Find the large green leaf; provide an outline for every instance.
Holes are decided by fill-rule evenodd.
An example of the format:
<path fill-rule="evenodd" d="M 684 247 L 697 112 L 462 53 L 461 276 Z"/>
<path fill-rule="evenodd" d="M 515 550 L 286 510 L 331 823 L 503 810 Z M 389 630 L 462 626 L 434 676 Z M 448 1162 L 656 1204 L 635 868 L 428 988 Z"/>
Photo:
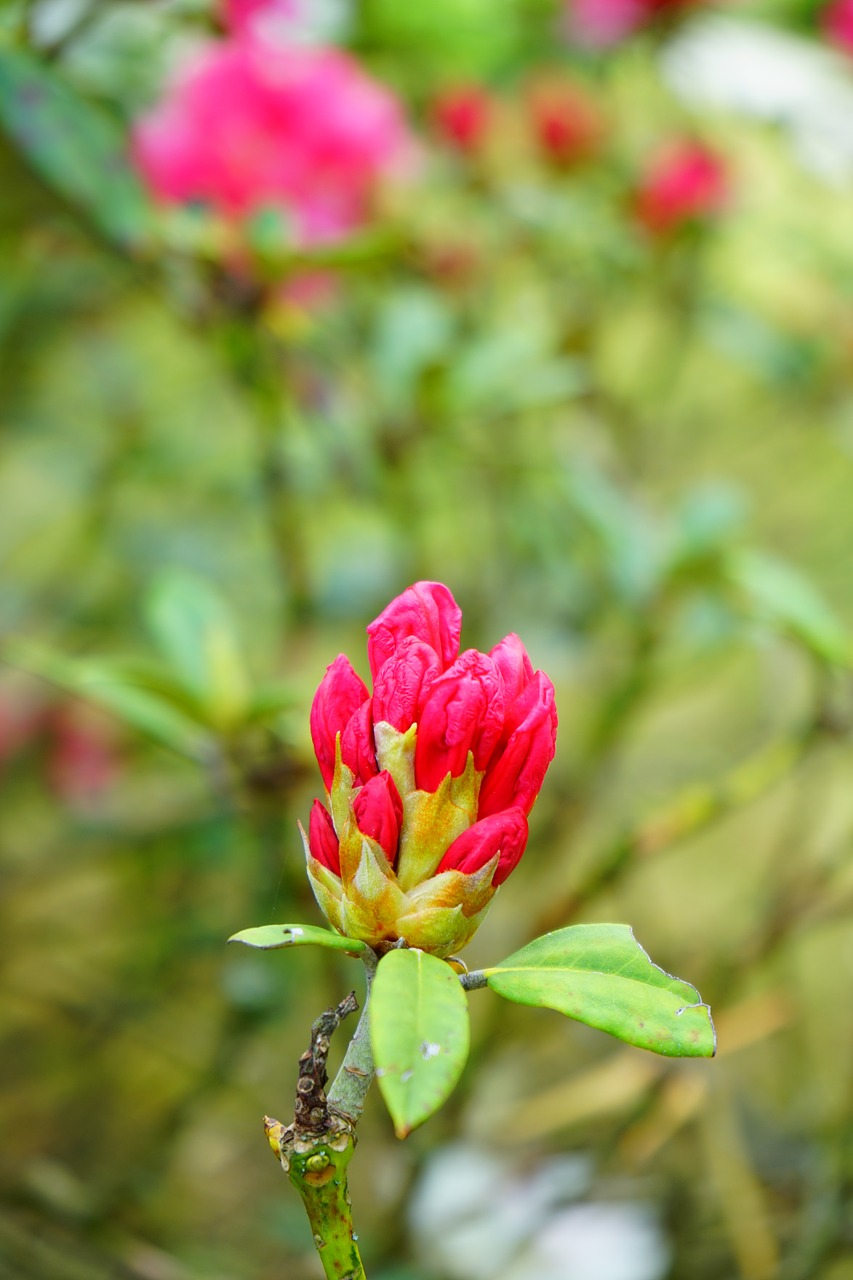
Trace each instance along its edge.
<path fill-rule="evenodd" d="M 305 945 L 318 945 L 328 949 L 344 951 L 351 955 L 362 955 L 368 948 L 362 941 L 346 937 L 315 926 L 296 924 L 273 924 L 245 929 L 229 937 L 228 942 L 238 942 L 257 949 L 280 949 L 292 946 Z"/>
<path fill-rule="evenodd" d="M 32 55 L 18 49 L 0 48 L 0 126 L 21 154 L 46 183 L 82 212 L 111 240 L 123 246 L 141 244 L 151 226 L 150 205 L 140 181 L 130 165 L 128 142 L 119 124 L 109 114 L 75 92 L 54 69 L 39 62 Z"/>
<path fill-rule="evenodd" d="M 490 988 L 516 1003 L 551 1008 L 632 1044 L 670 1057 L 712 1057 L 717 1047 L 711 1013 L 693 986 L 669 975 L 653 963 L 626 924 L 588 924 L 569 927 L 540 937 L 485 973 Z"/>
<path fill-rule="evenodd" d="M 469 1044 L 469 1025 L 467 1000 L 456 973 L 447 963 L 419 950 L 391 950 L 380 961 L 371 993 L 370 1018 L 372 1045 L 379 1086 L 395 1126 L 397 1136 L 403 1138 L 438 1109 L 452 1092 L 467 1059 Z"/>

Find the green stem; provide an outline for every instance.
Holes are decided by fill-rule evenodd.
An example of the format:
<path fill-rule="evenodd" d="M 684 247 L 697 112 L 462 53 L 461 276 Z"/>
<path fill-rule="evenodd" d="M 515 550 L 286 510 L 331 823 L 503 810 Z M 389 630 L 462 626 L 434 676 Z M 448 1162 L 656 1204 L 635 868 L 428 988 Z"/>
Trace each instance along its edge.
<path fill-rule="evenodd" d="M 325 1064 L 331 1035 L 343 1017 L 357 1006 L 353 995 L 318 1019 L 312 1029 L 311 1048 L 301 1057 L 295 1122 L 287 1128 L 267 1116 L 263 1122 L 270 1145 L 303 1202 L 327 1280 L 366 1280 L 353 1226 L 347 1172 L 356 1142 L 356 1128 L 374 1072 L 369 1030 L 369 995 L 377 960 L 369 949 L 362 958 L 366 969 L 367 987 L 363 1010 L 340 1070 L 327 1098 L 323 1091 L 326 1080 Z"/>
<path fill-rule="evenodd" d="M 355 1126 L 360 1118 L 367 1093 L 374 1076 L 374 1067 L 369 1026 L 369 1008 L 371 984 L 375 974 L 377 961 L 373 953 L 369 952 L 362 956 L 366 972 L 366 989 L 364 1006 L 355 1032 L 349 1045 L 342 1064 L 329 1093 L 328 1100 L 331 1109 Z"/>
<path fill-rule="evenodd" d="M 347 1181 L 347 1167 L 354 1151 L 355 1136 L 350 1126 L 342 1121 L 339 1128 L 320 1137 L 310 1135 L 299 1138 L 289 1130 L 282 1131 L 277 1122 L 266 1120 L 265 1127 L 274 1151 L 277 1143 L 280 1161 L 292 1184 L 300 1194 L 309 1220 L 315 1245 L 328 1280 L 366 1280 L 353 1225 Z"/>

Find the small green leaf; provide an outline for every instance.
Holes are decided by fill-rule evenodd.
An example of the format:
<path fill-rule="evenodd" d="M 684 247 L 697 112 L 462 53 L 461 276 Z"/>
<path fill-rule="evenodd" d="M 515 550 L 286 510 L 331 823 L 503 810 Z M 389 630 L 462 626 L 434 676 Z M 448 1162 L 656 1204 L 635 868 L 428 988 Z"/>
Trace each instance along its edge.
<path fill-rule="evenodd" d="M 123 663 L 72 658 L 9 640 L 3 648 L 3 659 L 45 680 L 110 712 L 125 723 L 178 753 L 195 760 L 202 760 L 210 753 L 210 737 L 201 730 L 196 720 L 174 701 L 166 687 L 158 688 L 141 681 L 139 671 Z"/>
<path fill-rule="evenodd" d="M 327 949 L 340 950 L 352 955 L 361 955 L 368 950 L 367 945 L 362 941 L 346 937 L 315 926 L 291 924 L 273 924 L 245 929 L 231 936 L 227 942 L 238 942 L 257 949 L 280 949 L 291 946 L 304 945 L 318 945 Z"/>
<path fill-rule="evenodd" d="M 790 565 L 769 555 L 755 551 L 744 551 L 732 558 L 729 568 L 729 578 L 743 594 L 750 610 L 764 621 L 789 634 L 825 662 L 849 666 L 853 649 L 850 637 L 834 612 L 810 582 Z"/>
<path fill-rule="evenodd" d="M 122 246 L 139 246 L 150 233 L 151 207 L 143 187 L 130 162 L 128 141 L 117 119 L 76 92 L 54 67 L 41 63 L 28 52 L 4 47 L 0 52 L 0 127 L 43 180 L 90 219 L 109 240 Z"/>
<path fill-rule="evenodd" d="M 171 570 L 162 574 L 150 591 L 146 602 L 148 622 L 156 643 L 176 676 L 206 712 L 210 725 L 221 732 L 231 729 L 244 720 L 250 701 L 250 690 L 234 619 L 227 605 L 216 590 L 203 579 L 179 570 Z"/>
<path fill-rule="evenodd" d="M 377 1078 L 398 1137 L 403 1138 L 435 1112 L 452 1092 L 468 1057 L 469 1027 L 467 1000 L 457 975 L 448 964 L 418 949 L 388 951 L 379 964 L 371 993 L 370 1014 L 371 1037 Z"/>
<path fill-rule="evenodd" d="M 638 1047 L 672 1057 L 712 1057 L 716 1050 L 716 1039 L 710 1012 L 693 986 L 667 974 L 652 962 L 627 925 L 594 924 L 569 927 L 540 937 L 494 967 L 484 970 L 489 986 L 500 995 L 521 1004 L 551 1008 Z"/>

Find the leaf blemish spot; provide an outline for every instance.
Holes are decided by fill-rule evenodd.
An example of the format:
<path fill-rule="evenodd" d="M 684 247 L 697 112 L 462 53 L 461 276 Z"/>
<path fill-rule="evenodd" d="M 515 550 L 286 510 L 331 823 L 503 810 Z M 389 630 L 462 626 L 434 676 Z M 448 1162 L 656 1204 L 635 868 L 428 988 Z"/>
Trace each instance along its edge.
<path fill-rule="evenodd" d="M 412 1069 L 407 1069 L 401 1073 L 400 1080 L 404 1083 L 411 1079 L 415 1073 Z"/>

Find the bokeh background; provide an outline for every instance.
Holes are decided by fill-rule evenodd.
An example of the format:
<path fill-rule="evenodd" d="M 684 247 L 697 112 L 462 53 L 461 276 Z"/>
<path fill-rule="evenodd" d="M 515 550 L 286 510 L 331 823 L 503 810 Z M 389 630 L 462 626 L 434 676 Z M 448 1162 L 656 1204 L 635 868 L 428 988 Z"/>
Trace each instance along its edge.
<path fill-rule="evenodd" d="M 304 1280 L 320 1275 L 300 1205 L 267 1151 L 260 1117 L 287 1114 L 312 1018 L 361 980 L 354 962 L 321 953 L 236 954 L 223 943 L 238 928 L 281 920 L 321 921 L 307 885 L 297 828 L 318 789 L 307 710 L 326 665 L 343 649 L 365 673 L 364 625 L 415 578 L 446 580 L 464 609 L 463 644 L 487 649 L 513 629 L 557 685 L 558 753 L 533 816 L 530 848 L 466 954 L 472 967 L 496 960 L 541 931 L 575 921 L 627 920 L 658 963 L 696 984 L 715 1010 L 720 1049 L 713 1063 L 659 1060 L 559 1017 L 474 992 L 472 1060 L 454 1097 L 421 1131 L 399 1144 L 378 1098 L 370 1098 L 352 1179 L 367 1273 L 379 1280 L 767 1280 L 853 1278 L 853 869 L 853 647 L 853 4 L 798 0 L 687 4 L 668 0 L 136 0 L 8 0 L 0 6 L 0 631 L 0 1277 L 9 1280 Z"/>

